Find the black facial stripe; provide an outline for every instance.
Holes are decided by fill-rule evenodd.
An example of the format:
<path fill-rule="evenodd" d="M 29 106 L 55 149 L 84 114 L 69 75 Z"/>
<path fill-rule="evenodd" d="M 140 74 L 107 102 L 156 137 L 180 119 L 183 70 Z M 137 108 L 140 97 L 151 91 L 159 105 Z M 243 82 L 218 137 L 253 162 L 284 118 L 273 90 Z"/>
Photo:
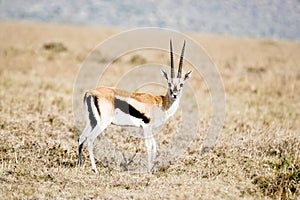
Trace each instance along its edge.
<path fill-rule="evenodd" d="M 92 97 L 94 100 L 94 104 L 95 102 L 96 97 L 94 96 L 89 96 L 85 98 L 88 109 L 89 117 L 90 124 L 93 130 L 97 124 L 97 121 L 95 117 L 92 109 L 91 101 Z M 99 111 L 98 106 L 96 104 L 96 107 L 99 113 Z"/>
<path fill-rule="evenodd" d="M 137 110 L 131 105 L 126 102 L 127 101 L 123 101 L 119 99 L 115 98 L 114 102 L 115 108 L 118 108 L 123 112 L 127 114 L 129 114 L 134 117 L 137 118 L 141 119 L 145 122 L 143 123 L 149 123 L 150 121 L 150 119 L 143 114 L 145 113 L 142 113 Z"/>

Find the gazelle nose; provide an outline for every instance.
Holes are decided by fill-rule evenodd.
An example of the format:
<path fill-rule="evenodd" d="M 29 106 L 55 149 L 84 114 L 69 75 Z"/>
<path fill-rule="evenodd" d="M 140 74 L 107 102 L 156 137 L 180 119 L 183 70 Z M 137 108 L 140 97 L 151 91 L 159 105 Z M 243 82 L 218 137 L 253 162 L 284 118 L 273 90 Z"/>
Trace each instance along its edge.
<path fill-rule="evenodd" d="M 174 100 L 177 96 L 177 94 L 172 94 L 172 98 L 173 96 Z"/>

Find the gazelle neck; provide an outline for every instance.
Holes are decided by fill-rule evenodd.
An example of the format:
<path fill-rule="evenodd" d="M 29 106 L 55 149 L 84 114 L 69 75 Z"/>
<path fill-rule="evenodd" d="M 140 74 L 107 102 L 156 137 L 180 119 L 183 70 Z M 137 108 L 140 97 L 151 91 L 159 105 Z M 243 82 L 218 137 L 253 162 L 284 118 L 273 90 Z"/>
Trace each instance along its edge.
<path fill-rule="evenodd" d="M 173 115 L 174 115 L 179 105 L 180 100 L 180 96 L 179 96 L 175 99 L 174 99 L 170 96 L 168 92 L 167 93 L 166 95 L 162 97 L 163 99 L 163 109 L 166 113 L 167 117 L 168 118 Z"/>

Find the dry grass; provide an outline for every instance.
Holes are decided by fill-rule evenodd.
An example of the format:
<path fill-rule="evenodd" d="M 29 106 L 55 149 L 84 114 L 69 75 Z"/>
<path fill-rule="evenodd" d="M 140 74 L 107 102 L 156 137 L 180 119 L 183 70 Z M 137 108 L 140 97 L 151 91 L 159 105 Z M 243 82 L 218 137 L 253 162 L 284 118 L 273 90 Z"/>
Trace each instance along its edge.
<path fill-rule="evenodd" d="M 69 198 L 86 199 L 146 199 L 175 199 L 241 199 L 269 199 L 299 199 L 300 191 L 300 109 L 300 59 L 300 43 L 291 41 L 273 41 L 231 37 L 190 35 L 201 42 L 218 65 L 223 78 L 226 91 L 226 120 L 221 138 L 213 151 L 204 155 L 200 155 L 202 135 L 207 128 L 209 111 L 206 107 L 209 94 L 205 86 L 200 86 L 197 92 L 203 99 L 200 106 L 204 114 L 200 119 L 199 133 L 185 155 L 153 173 L 145 174 L 132 174 L 123 169 L 117 170 L 100 159 L 97 163 L 100 173 L 96 175 L 91 172 L 87 152 L 84 152 L 84 166 L 81 170 L 76 168 L 77 154 L 77 140 L 79 132 L 75 127 L 72 114 L 72 86 L 81 63 L 92 48 L 107 37 L 120 31 L 108 28 L 77 27 L 9 22 L 0 22 L 0 28 L 0 147 L 0 179 L 1 199 L 65 199 Z M 142 64 L 152 59 L 162 63 L 165 58 L 160 55 L 149 58 L 146 54 L 133 56 L 115 63 L 129 65 L 133 62 Z M 173 127 L 171 123 L 166 129 L 167 133 Z M 140 142 L 133 139 L 128 139 L 133 144 Z M 143 144 L 139 150 L 143 152 Z"/>

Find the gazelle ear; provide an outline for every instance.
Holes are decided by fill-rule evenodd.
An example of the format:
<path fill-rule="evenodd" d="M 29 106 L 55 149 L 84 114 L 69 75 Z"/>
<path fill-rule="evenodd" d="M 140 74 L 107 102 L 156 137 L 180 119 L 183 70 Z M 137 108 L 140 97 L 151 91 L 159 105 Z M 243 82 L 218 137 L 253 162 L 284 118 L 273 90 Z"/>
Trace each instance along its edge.
<path fill-rule="evenodd" d="M 192 70 L 191 70 L 185 74 L 184 81 L 185 81 L 190 78 L 191 74 L 192 74 Z"/>
<path fill-rule="evenodd" d="M 167 72 L 166 74 L 165 70 L 161 69 L 161 73 L 164 78 L 168 81 L 169 80 L 168 77 Z"/>

